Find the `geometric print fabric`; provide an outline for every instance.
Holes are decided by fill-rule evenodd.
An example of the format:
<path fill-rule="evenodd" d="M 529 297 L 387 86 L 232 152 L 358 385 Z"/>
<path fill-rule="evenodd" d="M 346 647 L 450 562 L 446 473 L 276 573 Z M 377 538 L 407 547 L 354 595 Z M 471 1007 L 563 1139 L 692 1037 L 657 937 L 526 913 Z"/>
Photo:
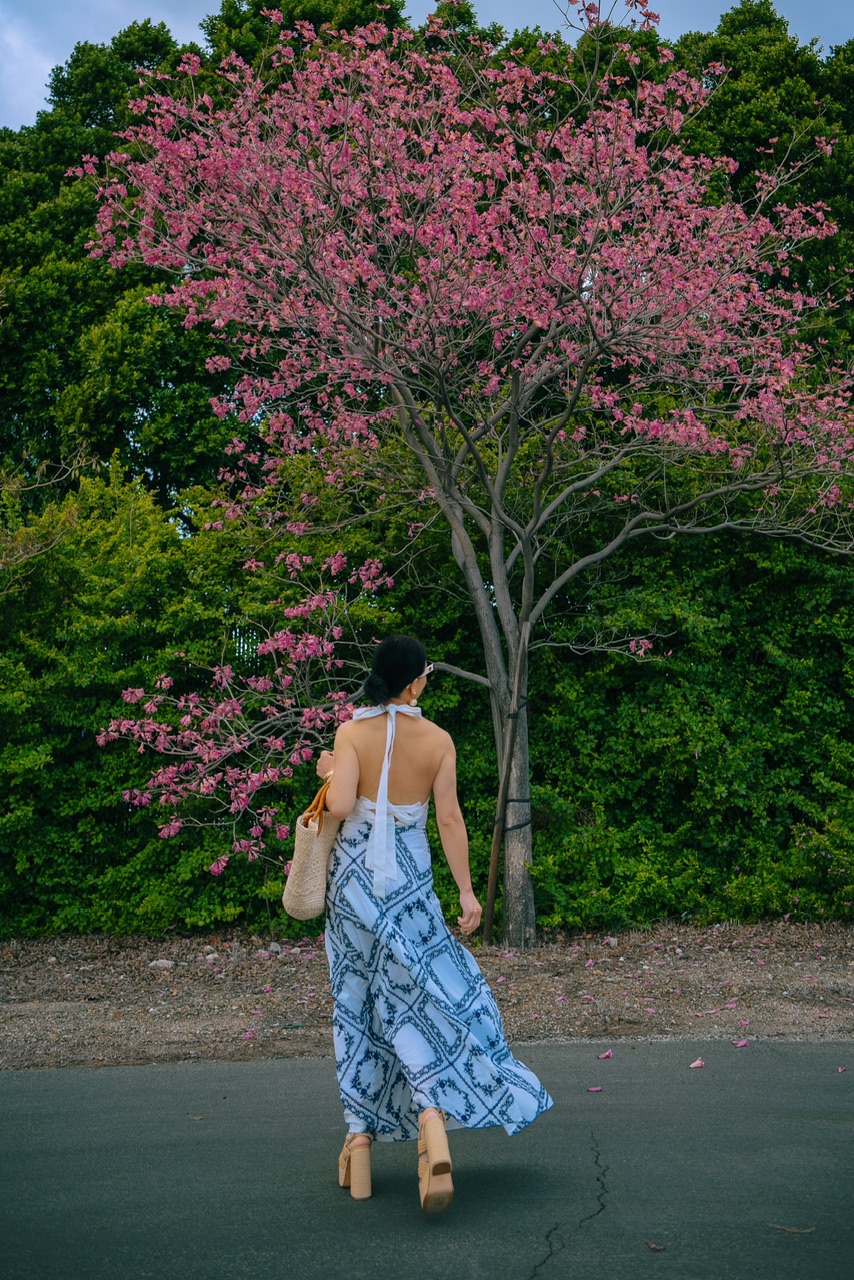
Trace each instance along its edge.
<path fill-rule="evenodd" d="M 327 897 L 326 945 L 334 1003 L 333 1032 L 340 1094 L 350 1132 L 371 1132 L 379 1142 L 417 1139 L 419 1111 L 432 1106 L 446 1112 L 447 1128 L 503 1126 L 510 1135 L 521 1130 L 554 1104 L 536 1076 L 509 1052 L 498 1007 L 472 955 L 449 933 L 434 891 L 429 847 L 424 827 L 426 805 L 420 821 L 410 826 L 395 825 L 395 852 L 399 877 L 384 899 L 374 897 L 372 876 L 365 868 L 365 851 L 373 822 L 357 808 L 342 825 L 332 851 Z"/>

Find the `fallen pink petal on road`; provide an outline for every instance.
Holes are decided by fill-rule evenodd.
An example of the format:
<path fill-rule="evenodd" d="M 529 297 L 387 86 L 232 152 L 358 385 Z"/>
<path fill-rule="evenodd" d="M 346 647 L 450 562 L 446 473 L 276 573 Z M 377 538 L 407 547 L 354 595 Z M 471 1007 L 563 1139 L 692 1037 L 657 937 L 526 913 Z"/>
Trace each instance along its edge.
<path fill-rule="evenodd" d="M 741 1040 L 737 1040 L 732 1041 L 733 1046 L 739 1048 L 749 1047 L 749 1041 L 745 1039 Z"/>
<path fill-rule="evenodd" d="M 598 1060 L 608 1060 L 612 1058 L 613 1054 L 611 1048 L 605 1052 L 599 1055 L 598 1056 Z"/>
<path fill-rule="evenodd" d="M 587 1091 L 593 1093 L 603 1092 L 603 1086 L 592 1086 L 588 1087 Z"/>
<path fill-rule="evenodd" d="M 690 1069 L 703 1068 L 705 1065 L 703 1058 L 699 1058 L 690 1064 Z"/>

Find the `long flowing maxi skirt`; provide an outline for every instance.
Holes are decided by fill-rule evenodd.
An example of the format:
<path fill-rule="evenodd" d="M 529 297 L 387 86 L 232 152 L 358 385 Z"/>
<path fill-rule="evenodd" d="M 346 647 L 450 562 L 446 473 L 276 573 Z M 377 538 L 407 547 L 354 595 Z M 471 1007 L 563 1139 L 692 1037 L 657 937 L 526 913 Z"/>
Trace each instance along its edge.
<path fill-rule="evenodd" d="M 423 823 L 395 828 L 395 849 L 399 878 L 382 901 L 374 897 L 372 877 L 363 863 L 372 823 L 354 815 L 342 825 L 332 853 L 327 901 L 326 945 L 334 1004 L 334 1038 L 337 1074 L 345 1118 L 351 1132 L 369 1132 L 382 1142 L 417 1138 L 419 1111 L 433 1106 L 446 1112 L 448 1128 L 503 1126 L 509 1134 L 517 1133 L 554 1104 L 535 1074 L 510 1054 L 496 1002 L 471 954 L 448 932 L 434 888 L 429 847 Z"/>

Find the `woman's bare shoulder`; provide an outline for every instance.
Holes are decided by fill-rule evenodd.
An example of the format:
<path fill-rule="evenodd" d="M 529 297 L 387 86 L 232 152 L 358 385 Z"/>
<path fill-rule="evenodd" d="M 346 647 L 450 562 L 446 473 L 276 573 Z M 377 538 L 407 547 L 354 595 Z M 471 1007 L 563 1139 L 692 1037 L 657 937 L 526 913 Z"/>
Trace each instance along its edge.
<path fill-rule="evenodd" d="M 424 720 L 420 722 L 424 726 L 424 731 L 429 737 L 433 744 L 444 753 L 455 751 L 454 743 L 450 733 L 433 722 L 428 720 Z"/>
<path fill-rule="evenodd" d="M 351 719 L 343 722 L 339 725 L 336 731 L 335 738 L 336 743 L 352 743 L 357 742 L 364 733 L 365 721 L 355 721 Z"/>
<path fill-rule="evenodd" d="M 368 742 L 376 738 L 385 737 L 385 717 L 367 717 L 369 718 L 351 719 L 343 722 L 336 731 L 336 742 L 351 743 Z"/>

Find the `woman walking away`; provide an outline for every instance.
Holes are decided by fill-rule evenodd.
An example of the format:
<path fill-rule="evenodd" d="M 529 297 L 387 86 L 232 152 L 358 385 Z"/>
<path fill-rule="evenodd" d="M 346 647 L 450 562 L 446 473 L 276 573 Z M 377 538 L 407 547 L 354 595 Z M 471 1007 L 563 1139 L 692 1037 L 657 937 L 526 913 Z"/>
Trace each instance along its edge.
<path fill-rule="evenodd" d="M 372 1142 L 417 1139 L 419 1191 L 423 1211 L 431 1215 L 447 1208 L 454 1197 L 447 1129 L 503 1126 L 509 1135 L 518 1132 L 554 1104 L 534 1074 L 510 1055 L 497 1005 L 471 954 L 448 932 L 434 888 L 425 824 L 432 793 L 442 846 L 459 891 L 461 931 L 469 935 L 480 925 L 481 907 L 471 887 L 467 834 L 457 798 L 455 749 L 449 734 L 423 718 L 417 704 L 432 670 L 422 645 L 412 637 L 394 636 L 379 644 L 362 696 L 368 703 L 337 731 L 333 753 L 321 752 L 316 772 L 323 777 L 334 771 L 327 798 L 328 810 L 343 822 L 331 854 L 327 901 L 326 945 L 333 993 L 336 1067 L 348 1134 L 339 1159 L 339 1181 L 358 1200 L 371 1195 L 370 1160 Z"/>

